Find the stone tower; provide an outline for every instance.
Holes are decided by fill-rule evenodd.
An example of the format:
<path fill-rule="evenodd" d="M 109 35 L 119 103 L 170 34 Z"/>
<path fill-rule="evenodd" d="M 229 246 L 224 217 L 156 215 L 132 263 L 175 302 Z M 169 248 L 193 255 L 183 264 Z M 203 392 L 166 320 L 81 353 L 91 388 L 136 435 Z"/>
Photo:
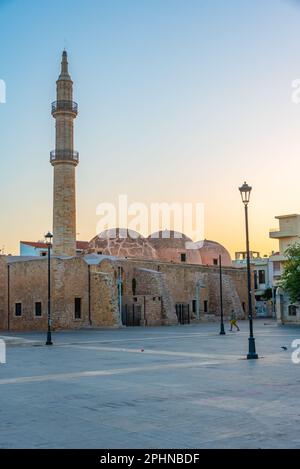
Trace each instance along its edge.
<path fill-rule="evenodd" d="M 75 169 L 79 162 L 79 153 L 74 151 L 73 134 L 73 121 L 76 117 L 78 112 L 78 108 L 77 104 L 73 102 L 73 83 L 68 71 L 67 51 L 62 53 L 61 73 L 57 81 L 57 99 L 52 105 L 52 115 L 56 121 L 56 149 L 50 153 L 50 161 L 54 169 L 53 215 L 53 255 L 76 256 L 76 198 L 75 175 Z"/>

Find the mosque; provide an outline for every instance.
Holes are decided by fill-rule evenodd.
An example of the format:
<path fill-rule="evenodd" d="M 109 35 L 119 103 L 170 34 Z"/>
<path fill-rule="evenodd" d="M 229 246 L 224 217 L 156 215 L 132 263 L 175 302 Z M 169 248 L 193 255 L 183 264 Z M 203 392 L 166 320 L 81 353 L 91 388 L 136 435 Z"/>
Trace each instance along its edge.
<path fill-rule="evenodd" d="M 219 258 L 222 262 L 223 307 L 225 318 L 234 309 L 238 317 L 245 318 L 247 295 L 246 269 L 233 266 L 228 251 L 217 242 L 207 240 L 195 243 L 185 235 L 174 231 L 161 231 L 146 237 L 122 227 L 105 231 L 88 242 L 77 242 L 76 237 L 76 168 L 79 163 L 79 154 L 74 148 L 74 121 L 78 113 L 78 105 L 73 100 L 73 83 L 69 73 L 67 51 L 62 53 L 61 72 L 57 81 L 57 97 L 52 106 L 52 114 L 56 124 L 56 139 L 55 150 L 50 153 L 50 161 L 54 171 L 53 187 L 53 240 L 50 275 L 51 287 L 51 323 L 53 329 L 172 325 L 177 323 L 182 325 L 217 319 L 220 314 L 220 277 Z M 0 256 L 0 330 L 45 330 L 47 326 L 48 282 L 48 265 L 45 246 L 29 242 L 22 242 L 28 250 L 25 256 Z"/>

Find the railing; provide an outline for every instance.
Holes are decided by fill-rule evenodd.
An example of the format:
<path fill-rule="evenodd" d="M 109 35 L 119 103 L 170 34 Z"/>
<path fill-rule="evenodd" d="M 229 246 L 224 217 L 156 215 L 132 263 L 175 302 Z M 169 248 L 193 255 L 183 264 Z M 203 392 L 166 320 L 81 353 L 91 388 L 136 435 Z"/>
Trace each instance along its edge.
<path fill-rule="evenodd" d="M 65 100 L 60 100 L 52 103 L 52 114 L 54 114 L 58 112 L 69 112 L 77 115 L 78 111 L 78 105 L 76 102 Z"/>
<path fill-rule="evenodd" d="M 50 161 L 51 163 L 55 161 L 69 161 L 78 163 L 79 161 L 79 154 L 77 151 L 67 150 L 55 150 L 50 152 Z"/>

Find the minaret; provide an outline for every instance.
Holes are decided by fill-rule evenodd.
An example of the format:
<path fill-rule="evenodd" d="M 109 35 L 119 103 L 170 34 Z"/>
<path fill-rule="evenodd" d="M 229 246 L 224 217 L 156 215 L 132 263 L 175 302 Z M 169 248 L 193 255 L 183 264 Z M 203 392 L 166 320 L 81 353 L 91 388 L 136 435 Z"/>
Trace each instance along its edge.
<path fill-rule="evenodd" d="M 56 120 L 56 150 L 51 152 L 50 161 L 54 169 L 53 215 L 53 255 L 76 256 L 76 199 L 75 176 L 75 169 L 79 162 L 79 153 L 74 151 L 73 142 L 73 121 L 76 117 L 78 112 L 78 108 L 77 104 L 73 102 L 73 83 L 68 72 L 68 66 L 67 53 L 65 50 L 62 55 L 61 73 L 57 81 L 57 100 L 52 105 L 52 115 Z"/>

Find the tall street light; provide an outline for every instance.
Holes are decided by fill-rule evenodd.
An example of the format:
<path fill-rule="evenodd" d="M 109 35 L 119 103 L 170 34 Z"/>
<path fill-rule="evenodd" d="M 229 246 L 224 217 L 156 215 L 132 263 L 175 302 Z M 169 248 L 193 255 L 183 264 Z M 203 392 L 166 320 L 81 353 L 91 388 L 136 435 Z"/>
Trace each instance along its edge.
<path fill-rule="evenodd" d="M 220 285 L 220 300 L 221 318 L 220 331 L 220 335 L 226 335 L 225 329 L 224 326 L 223 306 L 223 295 L 222 268 L 222 258 L 220 254 L 219 257 L 219 267 Z"/>
<path fill-rule="evenodd" d="M 51 232 L 48 232 L 45 236 L 45 238 L 48 250 L 48 315 L 47 320 L 48 324 L 47 337 L 46 345 L 53 345 L 52 341 L 51 332 L 51 267 L 50 269 L 51 263 L 51 252 L 52 242 L 53 236 Z"/>
<path fill-rule="evenodd" d="M 245 210 L 246 241 L 247 261 L 247 270 L 248 292 L 249 326 L 250 330 L 249 343 L 249 349 L 247 359 L 258 359 L 258 355 L 256 352 L 255 339 L 253 333 L 253 311 L 252 304 L 251 281 L 250 256 L 249 239 L 248 209 L 248 205 L 250 200 L 250 196 L 252 188 L 245 182 L 239 189 L 241 194 L 242 200 L 244 204 Z"/>

